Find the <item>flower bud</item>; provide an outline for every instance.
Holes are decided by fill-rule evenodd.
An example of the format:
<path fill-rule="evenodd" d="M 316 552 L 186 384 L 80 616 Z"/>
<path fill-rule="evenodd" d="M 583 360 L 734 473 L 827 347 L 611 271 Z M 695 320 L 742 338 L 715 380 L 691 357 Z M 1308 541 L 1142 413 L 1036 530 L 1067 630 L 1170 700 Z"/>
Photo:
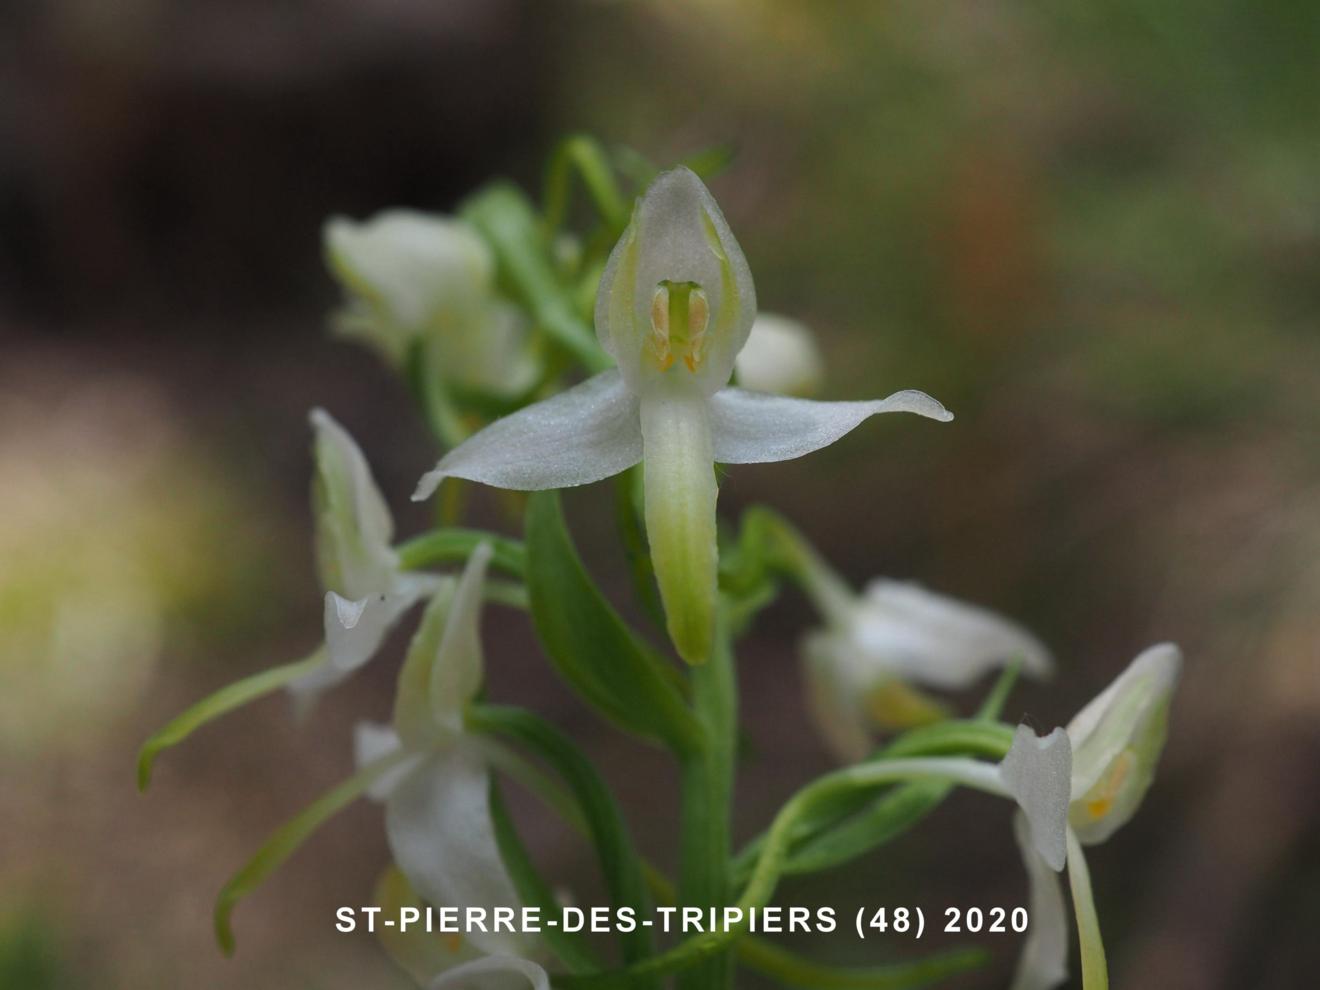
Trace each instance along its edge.
<path fill-rule="evenodd" d="M 819 391 L 824 379 L 824 363 L 814 336 L 804 324 L 784 316 L 762 312 L 757 315 L 746 343 L 734 362 L 738 384 L 747 389 L 784 395 L 809 396 Z"/>
<path fill-rule="evenodd" d="M 1083 844 L 1101 843 L 1133 816 L 1150 785 L 1165 741 L 1169 708 L 1181 665 L 1181 653 L 1174 644 L 1161 644 L 1147 649 L 1103 692 L 1082 709 L 1067 726 L 1075 753 L 1069 821 Z"/>

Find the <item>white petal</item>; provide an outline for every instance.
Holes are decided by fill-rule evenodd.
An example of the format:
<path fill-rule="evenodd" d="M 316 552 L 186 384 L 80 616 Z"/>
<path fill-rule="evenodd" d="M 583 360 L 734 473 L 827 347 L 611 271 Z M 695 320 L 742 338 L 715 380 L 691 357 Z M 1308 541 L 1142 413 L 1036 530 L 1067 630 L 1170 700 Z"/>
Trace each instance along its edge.
<path fill-rule="evenodd" d="M 549 978 L 542 967 L 525 959 L 504 955 L 486 957 L 457 967 L 442 974 L 429 984 L 428 990 L 523 990 L 530 984 L 532 990 L 550 990 Z"/>
<path fill-rule="evenodd" d="M 938 402 L 924 393 L 913 390 L 898 392 L 883 400 L 852 402 L 821 402 L 726 388 L 711 397 L 715 460 L 724 463 L 761 463 L 793 459 L 832 444 L 872 415 L 891 412 L 910 412 L 941 421 L 949 421 L 954 417 Z"/>
<path fill-rule="evenodd" d="M 324 623 L 328 661 L 332 668 L 347 674 L 366 663 L 374 654 L 395 622 L 418 598 L 415 588 L 399 592 L 382 593 L 352 602 L 330 591 L 325 594 Z"/>
<path fill-rule="evenodd" d="M 417 749 L 429 748 L 446 738 L 451 738 L 461 730 L 461 722 L 446 720 L 446 725 L 438 726 L 431 707 L 431 686 L 432 672 L 449 619 L 457 580 L 448 576 L 445 582 L 432 597 L 411 640 L 398 678 L 393 717 L 393 727 L 407 746 Z"/>
<path fill-rule="evenodd" d="M 424 500 L 432 494 L 444 478 L 453 476 L 507 489 L 530 491 L 587 484 L 619 473 L 641 460 L 642 446 L 637 402 L 616 370 L 602 373 L 559 395 L 527 407 L 488 426 L 449 453 L 419 483 L 412 499 Z"/>
<path fill-rule="evenodd" d="M 470 555 L 457 587 L 429 679 L 430 708 L 435 719 L 457 728 L 461 727 L 462 711 L 479 691 L 483 678 L 483 654 L 479 627 L 483 598 L 484 584 L 492 551 L 489 542 L 483 542 L 476 547 Z"/>
<path fill-rule="evenodd" d="M 456 746 L 431 756 L 394 789 L 386 804 L 386 833 L 395 861 L 414 889 L 431 904 L 486 908 L 509 907 L 517 911 L 522 907 L 498 852 L 489 806 L 489 776 L 485 765 L 470 747 Z M 527 937 L 518 934 L 472 931 L 468 938 L 486 952 L 521 952 Z"/>
<path fill-rule="evenodd" d="M 687 168 L 680 167 L 659 175 L 639 200 L 628 227 L 612 251 L 600 281 L 595 312 L 596 329 L 603 348 L 615 357 L 624 376 L 638 389 L 643 381 L 655 381 L 665 375 L 692 378 L 704 394 L 710 394 L 728 382 L 737 354 L 746 340 L 756 313 L 755 289 L 746 259 L 713 197 L 698 177 Z M 682 354 L 667 372 L 646 355 L 651 327 L 651 307 L 656 289 L 662 281 L 697 283 L 709 303 L 709 320 L 701 348 L 702 358 L 693 375 L 683 365 Z"/>
<path fill-rule="evenodd" d="M 876 579 L 868 585 L 864 596 L 853 612 L 847 630 L 859 655 L 858 663 L 870 663 L 889 675 L 942 689 L 966 688 L 989 671 L 1020 660 L 1026 673 L 1040 677 L 1052 671 L 1052 660 L 1045 646 L 1024 628 L 991 611 L 928 590 L 915 583 Z"/>
<path fill-rule="evenodd" d="M 1067 726 L 1075 754 L 1073 795 L 1074 800 L 1089 791 L 1124 750 L 1130 747 L 1151 718 L 1167 707 L 1181 668 L 1181 652 L 1175 645 L 1167 643 L 1154 646 L 1141 653 L 1118 678 L 1083 708 Z"/>
<path fill-rule="evenodd" d="M 425 580 L 414 582 L 404 580 L 398 590 L 352 601 L 331 592 L 325 593 L 323 621 L 326 644 L 325 663 L 291 683 L 288 687 L 300 717 L 306 716 L 320 693 L 342 682 L 372 658 L 395 623 L 432 585 Z"/>
<path fill-rule="evenodd" d="M 818 391 L 824 379 L 824 363 L 814 336 L 804 324 L 784 316 L 762 312 L 757 316 L 744 347 L 737 356 L 735 366 L 739 386 L 757 392 L 799 396 L 811 395 Z"/>
<path fill-rule="evenodd" d="M 397 733 L 389 726 L 364 721 L 354 725 L 354 751 L 355 765 L 360 769 L 396 753 L 402 749 L 402 743 Z M 371 783 L 366 793 L 373 801 L 384 801 L 395 788 L 418 765 L 413 760 L 406 760 Z"/>
<path fill-rule="evenodd" d="M 445 328 L 452 332 L 436 335 L 426 352 L 428 368 L 442 380 L 492 395 L 512 397 L 522 394 L 534 385 L 539 369 L 539 362 L 531 348 L 531 322 L 523 310 L 510 303 L 494 299 L 474 313 L 469 325 Z"/>
<path fill-rule="evenodd" d="M 1063 870 L 1066 856 L 1066 838 L 1072 758 L 1068 734 L 1059 727 L 1041 739 L 1026 725 L 1018 725 L 1011 749 L 999 766 L 1000 777 L 1023 811 L 1030 826 L 1032 844 L 1053 870 Z"/>
<path fill-rule="evenodd" d="M 1041 858 L 1032 845 L 1030 827 L 1022 812 L 1014 816 L 1014 835 L 1027 872 L 1029 884 L 1028 911 L 1028 930 L 1023 944 L 1011 990 L 1051 990 L 1066 981 L 1068 975 L 1067 958 L 1069 937 L 1067 917 L 1059 878 Z"/>
<path fill-rule="evenodd" d="M 397 570 L 397 556 L 391 548 L 394 521 L 361 451 L 348 433 L 325 410 L 315 409 L 309 415 L 315 431 L 314 447 L 316 467 L 313 495 L 318 565 L 323 588 L 354 600 L 390 590 Z"/>

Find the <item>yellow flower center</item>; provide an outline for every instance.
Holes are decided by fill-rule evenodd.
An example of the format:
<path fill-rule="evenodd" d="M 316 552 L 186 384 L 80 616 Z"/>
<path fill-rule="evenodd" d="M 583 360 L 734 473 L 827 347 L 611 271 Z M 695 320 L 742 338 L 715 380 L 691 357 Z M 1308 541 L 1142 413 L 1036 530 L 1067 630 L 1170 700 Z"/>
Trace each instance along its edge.
<path fill-rule="evenodd" d="M 672 365 L 676 356 L 681 356 L 689 372 L 696 372 L 704 357 L 703 348 L 709 320 L 709 304 L 705 294 L 697 283 L 664 281 L 659 283 L 653 296 L 651 308 L 651 331 L 647 338 L 648 349 L 657 367 L 666 372 Z"/>

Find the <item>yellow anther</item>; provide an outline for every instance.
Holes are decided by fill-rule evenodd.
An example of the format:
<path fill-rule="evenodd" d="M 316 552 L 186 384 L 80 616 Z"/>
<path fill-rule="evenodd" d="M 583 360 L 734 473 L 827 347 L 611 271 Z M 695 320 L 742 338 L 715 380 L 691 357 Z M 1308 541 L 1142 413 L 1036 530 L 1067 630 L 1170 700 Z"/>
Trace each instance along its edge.
<path fill-rule="evenodd" d="M 688 304 L 688 349 L 683 358 L 690 372 L 696 372 L 704 357 L 703 348 L 709 321 L 709 304 L 703 291 L 699 288 L 695 288 L 689 293 Z"/>
<path fill-rule="evenodd" d="M 1115 760 L 1106 774 L 1084 798 L 1084 807 L 1092 820 L 1099 820 L 1109 813 L 1123 785 L 1135 763 L 1135 756 L 1131 750 L 1124 750 Z"/>
<path fill-rule="evenodd" d="M 461 934 L 455 932 L 442 934 L 441 938 L 447 950 L 452 953 L 457 954 L 463 948 L 463 939 Z"/>
<path fill-rule="evenodd" d="M 696 284 L 664 281 L 659 284 L 653 296 L 650 315 L 651 327 L 647 339 L 647 345 L 656 364 L 661 371 L 669 370 L 677 353 L 682 355 L 684 364 L 692 372 L 696 372 L 703 360 L 705 336 L 709 322 L 709 303 L 703 291 Z"/>
<path fill-rule="evenodd" d="M 670 295 L 668 287 L 662 283 L 654 292 L 651 308 L 651 331 L 648 340 L 653 356 L 660 370 L 665 371 L 673 364 L 673 356 L 670 345 Z"/>

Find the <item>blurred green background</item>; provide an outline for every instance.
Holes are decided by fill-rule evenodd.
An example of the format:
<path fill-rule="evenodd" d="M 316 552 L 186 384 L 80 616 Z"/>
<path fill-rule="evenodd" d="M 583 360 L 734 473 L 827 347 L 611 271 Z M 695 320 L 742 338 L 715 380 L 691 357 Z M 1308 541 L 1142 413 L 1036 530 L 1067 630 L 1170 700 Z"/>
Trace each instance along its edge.
<path fill-rule="evenodd" d="M 321 634 L 306 501 L 310 405 L 326 405 L 362 442 L 407 531 L 423 521 L 405 497 L 434 454 L 400 384 L 364 352 L 326 337 L 325 318 L 337 295 L 320 262 L 320 220 L 401 205 L 443 210 L 495 173 L 539 189 L 541 164 L 560 135 L 581 129 L 664 162 L 725 142 L 738 156 L 713 187 L 756 272 L 762 308 L 802 318 L 820 333 L 830 369 L 827 398 L 863 398 L 919 386 L 957 411 L 952 426 L 877 421 L 808 460 L 731 471 L 720 500 L 727 513 L 755 500 L 782 508 L 857 582 L 876 574 L 910 578 L 1003 610 L 1038 630 L 1061 660 L 1056 684 L 1019 691 L 1007 714 L 1042 727 L 1064 721 L 1148 643 L 1172 638 L 1189 658 L 1158 783 L 1137 818 L 1091 858 L 1116 987 L 1312 987 L 1320 961 L 1320 362 L 1320 6 L 1308 0 L 811 3 L 765 0 L 645 2 L 45 0 L 0 7 L 0 922 L 0 988 L 387 988 L 403 984 L 371 940 L 333 932 L 333 907 L 365 903 L 386 856 L 378 808 L 361 804 L 327 827 L 237 914 L 239 955 L 224 961 L 210 939 L 211 897 L 270 829 L 349 770 L 351 722 L 388 712 L 394 669 L 379 662 L 296 729 L 278 698 L 237 714 L 165 757 L 148 798 L 131 786 L 134 747 L 171 713 L 227 680 L 304 654 Z M 1001 807 L 963 794 L 916 834 L 849 868 L 784 886 L 784 901 L 965 907 L 1021 904 L 1026 887 Z M 795 645 L 811 614 L 791 595 L 759 624 L 741 663 L 748 748 L 737 819 L 750 836 L 797 785 L 830 764 L 803 715 Z M 673 780 L 657 755 L 617 742 L 552 679 L 523 622 L 490 622 L 491 695 L 538 706 L 585 742 L 619 789 L 645 850 L 672 861 Z M 557 824 L 528 831 L 549 873 L 591 903 L 590 856 Z M 861 943 L 846 936 L 796 943 L 824 960 L 879 960 L 932 951 L 942 939 Z M 578 535 L 599 572 L 618 570 L 598 492 L 569 500 Z M 958 986 L 1002 986 L 1017 944 L 982 938 L 996 964 Z M 498 526 L 495 499 L 481 498 L 478 518 Z"/>

